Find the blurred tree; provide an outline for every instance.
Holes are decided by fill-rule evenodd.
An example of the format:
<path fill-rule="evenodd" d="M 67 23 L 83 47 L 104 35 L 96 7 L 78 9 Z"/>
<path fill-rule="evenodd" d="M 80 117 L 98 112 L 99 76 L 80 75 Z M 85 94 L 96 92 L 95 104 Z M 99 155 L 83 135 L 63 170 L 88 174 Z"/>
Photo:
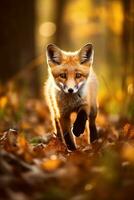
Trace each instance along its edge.
<path fill-rule="evenodd" d="M 125 92 L 127 88 L 126 82 L 126 79 L 130 72 L 132 77 L 133 75 L 134 77 L 134 61 L 133 57 L 134 49 L 134 14 L 133 12 L 134 4 L 133 0 L 123 0 L 122 3 L 123 3 L 124 19 L 123 25 L 122 40 L 122 51 L 123 57 L 122 55 L 123 61 L 123 65 L 124 67 L 122 81 L 122 88 Z"/>
<path fill-rule="evenodd" d="M 55 14 L 56 12 L 55 18 L 56 28 L 56 32 L 54 40 L 58 46 L 59 45 L 62 49 L 62 47 L 64 48 L 69 41 L 69 34 L 66 33 L 68 33 L 67 29 L 66 25 L 67 26 L 64 21 L 65 10 L 66 8 L 67 1 L 65 0 L 58 0 L 55 5 Z M 67 48 L 69 45 L 70 44 L 67 44 Z"/>
<path fill-rule="evenodd" d="M 35 0 L 25 0 L 21 1 L 15 0 L 3 0 L 1 1 L 0 10 L 0 23 L 1 27 L 0 36 L 0 81 L 5 81 L 8 79 L 29 62 L 35 55 L 35 38 L 34 34 L 35 20 Z"/>

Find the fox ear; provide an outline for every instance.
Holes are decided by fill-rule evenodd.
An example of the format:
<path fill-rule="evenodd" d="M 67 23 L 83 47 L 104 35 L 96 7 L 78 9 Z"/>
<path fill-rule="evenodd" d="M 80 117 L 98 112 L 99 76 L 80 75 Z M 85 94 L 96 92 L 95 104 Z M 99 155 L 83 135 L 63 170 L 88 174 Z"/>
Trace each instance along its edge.
<path fill-rule="evenodd" d="M 87 44 L 81 48 L 79 52 L 80 62 L 80 64 L 84 64 L 84 63 L 88 62 L 92 63 L 93 61 L 93 57 L 94 53 L 93 46 L 92 44 Z"/>
<path fill-rule="evenodd" d="M 61 64 L 62 58 L 62 54 L 60 49 L 54 44 L 49 44 L 47 47 L 47 48 L 46 52 L 48 61 L 53 62 L 51 63 L 59 64 L 57 65 Z"/>

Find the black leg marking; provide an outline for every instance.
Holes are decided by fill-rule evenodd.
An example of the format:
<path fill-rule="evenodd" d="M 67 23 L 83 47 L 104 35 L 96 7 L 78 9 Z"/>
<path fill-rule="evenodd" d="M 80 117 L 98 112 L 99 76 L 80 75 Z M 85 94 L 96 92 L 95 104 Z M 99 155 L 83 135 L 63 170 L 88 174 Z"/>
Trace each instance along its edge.
<path fill-rule="evenodd" d="M 68 149 L 74 151 L 72 150 L 76 150 L 76 148 L 74 142 L 72 140 L 72 138 L 71 138 L 69 133 L 67 131 L 64 135 L 64 138 Z"/>
<path fill-rule="evenodd" d="M 98 135 L 95 123 L 94 124 L 90 124 L 89 126 L 90 130 L 90 141 L 91 143 L 97 139 L 98 139 Z"/>
<path fill-rule="evenodd" d="M 84 110 L 80 110 L 78 113 L 78 114 L 73 126 L 73 132 L 76 137 L 79 137 L 81 133 L 82 134 L 84 132 L 85 128 L 86 121 L 87 119 L 87 115 L 85 111 Z"/>
<path fill-rule="evenodd" d="M 73 137 L 71 137 L 70 129 L 71 125 L 70 122 L 70 118 L 68 116 L 64 117 L 66 116 L 62 116 L 59 120 L 58 122 L 56 119 L 55 124 L 56 122 L 57 136 L 61 141 L 63 138 L 64 137 L 65 142 L 68 149 L 74 151 L 72 150 L 76 150 L 75 144 L 73 140 Z"/>
<path fill-rule="evenodd" d="M 92 108 L 90 114 L 89 119 L 90 121 L 89 122 L 90 136 L 90 141 L 91 143 L 97 139 L 98 139 L 98 135 L 96 127 L 95 120 L 97 115 L 97 111 L 93 109 Z"/>

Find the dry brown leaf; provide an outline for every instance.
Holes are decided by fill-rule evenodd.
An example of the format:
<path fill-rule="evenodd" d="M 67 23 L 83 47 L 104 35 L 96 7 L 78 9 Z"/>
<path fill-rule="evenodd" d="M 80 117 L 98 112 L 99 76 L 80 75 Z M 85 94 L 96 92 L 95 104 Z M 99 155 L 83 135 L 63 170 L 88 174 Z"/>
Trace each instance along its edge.
<path fill-rule="evenodd" d="M 121 154 L 123 158 L 124 159 L 134 163 L 134 146 L 128 143 L 127 143 L 123 145 Z"/>
<path fill-rule="evenodd" d="M 18 135 L 17 131 L 13 129 L 9 129 L 8 131 L 4 132 L 4 133 L 0 140 L 0 143 L 6 151 L 10 152 L 14 152 L 18 149 L 17 144 L 17 139 Z"/>
<path fill-rule="evenodd" d="M 38 158 L 43 157 L 45 156 L 45 145 L 42 143 L 41 143 L 37 145 L 33 148 L 34 156 L 36 157 L 40 157 Z"/>
<path fill-rule="evenodd" d="M 24 136 L 25 135 L 19 134 L 17 140 L 17 144 L 19 148 L 20 151 L 25 152 L 28 148 L 28 142 Z"/>
<path fill-rule="evenodd" d="M 132 125 L 128 123 L 124 126 L 123 131 L 124 129 L 124 136 L 130 139 L 134 139 L 134 125 Z"/>
<path fill-rule="evenodd" d="M 4 96 L 0 97 L 0 108 L 2 108 L 2 109 L 6 106 L 8 101 L 7 96 Z"/>
<path fill-rule="evenodd" d="M 61 167 L 63 163 L 60 159 L 56 158 L 57 159 L 52 159 L 44 160 L 41 164 L 42 169 L 47 170 L 45 171 L 51 172 L 56 170 L 60 167 Z"/>
<path fill-rule="evenodd" d="M 22 157 L 23 159 L 29 163 L 31 163 L 33 158 L 33 155 L 32 150 L 30 145 L 24 136 L 25 135 L 19 134 L 17 139 L 17 143 L 18 151 L 16 152 L 17 154 L 18 155 Z"/>
<path fill-rule="evenodd" d="M 65 144 L 63 144 L 58 138 L 54 138 L 54 136 L 45 148 L 46 155 L 47 154 L 53 154 L 54 151 L 55 153 L 58 152 L 56 153 L 60 152 L 64 153 L 67 152 L 67 148 L 66 148 Z"/>

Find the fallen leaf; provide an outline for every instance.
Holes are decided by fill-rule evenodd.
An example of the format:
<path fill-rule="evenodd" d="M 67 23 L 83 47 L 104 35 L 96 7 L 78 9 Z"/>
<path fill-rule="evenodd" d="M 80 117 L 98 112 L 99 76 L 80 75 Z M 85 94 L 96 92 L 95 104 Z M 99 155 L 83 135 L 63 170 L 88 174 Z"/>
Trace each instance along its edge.
<path fill-rule="evenodd" d="M 44 160 L 41 164 L 42 169 L 47 170 L 45 171 L 51 172 L 56 170 L 60 167 L 62 166 L 63 162 L 57 158 L 58 159 L 52 159 Z"/>
<path fill-rule="evenodd" d="M 124 126 L 123 130 L 125 131 L 123 132 L 125 137 L 127 137 L 129 139 L 134 139 L 134 125 L 129 124 L 128 123 Z"/>
<path fill-rule="evenodd" d="M 121 154 L 124 160 L 125 159 L 126 160 L 134 163 L 134 146 L 128 143 L 125 143 L 122 148 L 122 150 Z"/>

